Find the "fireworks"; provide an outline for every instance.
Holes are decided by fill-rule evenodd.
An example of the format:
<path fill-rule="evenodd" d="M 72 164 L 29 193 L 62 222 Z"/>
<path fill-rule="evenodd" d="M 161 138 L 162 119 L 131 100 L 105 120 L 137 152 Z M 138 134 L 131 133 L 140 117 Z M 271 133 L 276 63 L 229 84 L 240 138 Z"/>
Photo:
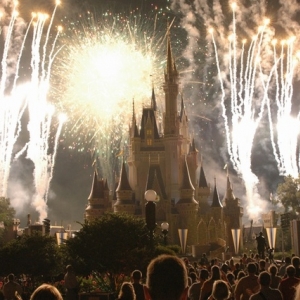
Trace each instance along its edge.
<path fill-rule="evenodd" d="M 41 221 L 47 217 L 47 200 L 50 182 L 52 177 L 58 140 L 61 130 L 62 122 L 59 123 L 56 133 L 55 143 L 53 153 L 49 148 L 49 142 L 51 135 L 51 127 L 53 120 L 54 108 L 47 100 L 52 63 L 56 54 L 55 49 L 59 30 L 52 43 L 49 54 L 48 45 L 53 17 L 56 9 L 59 2 L 57 2 L 45 38 L 43 32 L 48 16 L 44 14 L 34 14 L 31 21 L 28 26 L 19 49 L 18 54 L 16 59 L 9 56 L 11 48 L 16 47 L 14 37 L 15 39 L 17 24 L 17 19 L 18 13 L 14 5 L 8 29 L 7 27 L 6 32 L 1 68 L 2 73 L 0 89 L 1 94 L 0 111 L 1 112 L 0 143 L 1 156 L 0 161 L 0 181 L 2 185 L 0 191 L 1 195 L 7 197 L 8 182 L 11 164 L 13 159 L 17 159 L 21 154 L 26 153 L 26 158 L 30 159 L 34 164 L 34 172 L 33 176 L 34 180 L 35 194 L 31 203 L 38 213 Z M 33 26 L 33 33 L 31 45 L 31 55 L 30 66 L 31 72 L 26 77 L 29 82 L 24 85 L 20 86 L 18 81 L 24 47 L 32 24 Z M 29 133 L 29 140 L 24 146 L 18 154 L 14 155 L 16 141 L 23 129 L 21 123 L 25 109 L 28 111 L 28 120 L 27 129 Z M 17 61 L 12 71 L 11 61 Z M 12 84 L 9 80 L 13 77 Z"/>
<path fill-rule="evenodd" d="M 298 146 L 298 141 L 300 130 L 300 112 L 294 116 L 293 115 L 292 105 L 293 89 L 293 82 L 295 70 L 299 61 L 299 53 L 295 54 L 293 50 L 294 48 L 295 37 L 292 37 L 290 40 L 281 42 L 281 49 L 279 57 L 277 56 L 276 41 L 273 41 L 275 71 L 275 101 L 273 101 L 269 98 L 267 103 L 270 126 L 270 131 L 273 150 L 280 174 L 285 175 L 290 175 L 297 179 L 300 169 L 300 159 Z M 275 112 L 277 109 L 277 123 L 274 122 L 272 118 L 272 111 L 271 106 L 275 107 Z M 277 105 L 272 105 L 272 101 Z M 275 136 L 274 129 L 277 134 Z"/>
<path fill-rule="evenodd" d="M 100 174 L 108 178 L 110 185 L 114 180 L 114 174 L 118 169 L 118 155 L 126 146 L 126 141 L 133 111 L 133 101 L 137 113 L 141 113 L 143 105 L 150 105 L 152 86 L 154 86 L 156 93 L 160 93 L 161 85 L 160 81 L 163 73 L 160 57 L 155 55 L 161 51 L 165 35 L 155 34 L 155 29 L 143 29 L 143 25 L 135 19 L 125 18 L 120 19 L 104 16 L 97 21 L 89 14 L 83 21 L 74 23 L 69 21 L 69 29 L 61 40 L 65 47 L 55 70 L 55 77 L 59 78 L 58 93 L 59 104 L 72 118 L 69 122 L 69 126 L 65 136 L 72 139 L 76 150 L 86 149 L 92 145 L 96 149 L 94 153 L 100 169 Z"/>
<path fill-rule="evenodd" d="M 299 170 L 299 154 L 298 150 L 299 126 L 299 113 L 293 119 L 292 114 L 293 80 L 296 64 L 293 49 L 295 38 L 286 43 L 282 43 L 282 49 L 278 58 L 275 46 L 271 43 L 275 35 L 275 30 L 271 25 L 269 19 L 265 18 L 267 7 L 267 3 L 254 4 L 249 8 L 241 4 L 231 3 L 232 13 L 232 22 L 230 26 L 231 34 L 227 35 L 227 19 L 222 1 L 215 0 L 211 6 L 209 1 L 195 1 L 194 6 L 183 6 L 180 1 L 173 1 L 174 6 L 178 5 L 185 14 L 182 23 L 189 25 L 188 33 L 191 26 L 196 30 L 197 16 L 201 16 L 205 20 L 207 36 L 205 40 L 212 42 L 213 50 L 215 55 L 218 77 L 221 89 L 221 105 L 226 137 L 228 155 L 234 168 L 245 183 L 247 203 L 247 214 L 252 218 L 257 218 L 265 205 L 257 191 L 258 177 L 252 172 L 252 160 L 253 150 L 258 134 L 262 135 L 258 129 L 266 128 L 264 124 L 268 112 L 268 117 L 271 130 L 268 143 L 272 143 L 274 155 L 280 174 L 298 176 Z M 283 5 L 279 10 L 280 18 L 278 22 L 289 33 L 292 29 L 291 23 L 286 21 L 287 13 L 296 10 L 295 5 L 299 8 L 297 4 Z M 252 37 L 247 44 L 245 39 L 240 43 L 237 31 Z M 287 130 L 287 126 L 293 126 L 296 130 Z M 294 22 L 295 30 L 300 26 Z M 247 22 L 252 23 L 252 28 L 248 26 Z M 208 56 L 207 62 L 213 63 Z M 271 115 L 275 111 L 276 119 Z M 257 28 L 256 32 L 251 29 Z"/>

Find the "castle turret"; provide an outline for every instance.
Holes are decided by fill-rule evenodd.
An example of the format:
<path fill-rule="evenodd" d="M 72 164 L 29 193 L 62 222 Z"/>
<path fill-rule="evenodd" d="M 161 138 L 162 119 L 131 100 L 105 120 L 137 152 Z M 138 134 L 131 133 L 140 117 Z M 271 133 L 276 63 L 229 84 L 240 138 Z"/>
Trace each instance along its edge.
<path fill-rule="evenodd" d="M 123 161 L 121 169 L 121 173 L 119 183 L 116 192 L 117 200 L 115 204 L 114 205 L 114 212 L 117 213 L 122 212 L 127 213 L 133 215 L 135 211 L 135 205 L 133 201 L 133 192 L 129 184 L 125 164 Z"/>
<path fill-rule="evenodd" d="M 189 146 L 189 151 L 187 156 L 187 160 L 190 174 L 190 176 L 193 186 L 196 187 L 197 185 L 197 176 L 196 172 L 198 167 L 198 151 L 196 147 L 194 138 L 192 138 L 192 141 Z M 197 194 L 198 193 L 195 193 L 195 197 Z"/>
<path fill-rule="evenodd" d="M 152 91 L 151 104 L 151 108 L 155 111 L 157 111 L 156 96 L 155 97 L 154 87 L 152 87 Z"/>
<path fill-rule="evenodd" d="M 236 198 L 234 195 L 232 187 L 229 176 L 227 173 L 227 179 L 226 192 L 223 200 L 224 206 L 224 216 L 226 223 L 228 241 L 227 239 L 227 244 L 229 247 L 230 252 L 234 252 L 234 245 L 232 236 L 231 229 L 238 229 L 242 230 L 242 223 L 243 209 L 240 205 L 240 199 Z M 242 243 L 242 238 L 240 241 Z M 242 247 L 242 244 L 240 246 Z"/>
<path fill-rule="evenodd" d="M 221 208 L 224 206 L 221 203 L 219 196 L 219 195 L 216 184 L 216 178 L 215 180 L 215 184 L 213 194 L 212 202 L 211 207 L 214 208 Z"/>
<path fill-rule="evenodd" d="M 135 111 L 134 104 L 134 100 L 133 102 L 133 108 L 132 117 L 132 121 L 130 129 L 130 136 L 131 138 L 135 138 L 139 137 L 139 134 L 137 126 Z"/>
<path fill-rule="evenodd" d="M 197 199 L 199 203 L 199 211 L 198 209 L 199 214 L 205 214 L 209 209 L 208 199 L 210 195 L 211 191 L 211 190 L 207 182 L 203 166 L 202 160 L 201 158 L 201 162 L 199 176 L 199 180 L 197 190 Z"/>
<path fill-rule="evenodd" d="M 103 214 L 111 209 L 109 201 L 109 189 L 107 183 L 107 181 L 103 179 L 99 179 L 98 176 L 97 172 L 95 169 L 94 173 L 91 191 L 89 196 L 88 199 L 88 204 L 85 210 L 85 219 L 89 222 L 96 219 L 101 217 Z"/>
<path fill-rule="evenodd" d="M 197 237 L 196 236 L 196 228 L 198 204 L 194 197 L 194 187 L 191 181 L 188 166 L 186 159 L 184 160 L 183 169 L 182 182 L 180 190 L 180 196 L 179 200 L 176 204 L 176 208 L 179 214 L 179 228 L 188 229 L 188 244 L 196 244 Z"/>
<path fill-rule="evenodd" d="M 164 84 L 165 100 L 164 127 L 164 143 L 166 156 L 165 159 L 165 182 L 169 199 L 175 202 L 179 199 L 180 169 L 179 167 L 181 163 L 182 153 L 181 145 L 182 139 L 179 134 L 179 125 L 180 121 L 177 109 L 177 99 L 179 87 L 178 82 L 179 77 L 172 54 L 170 37 L 168 33 L 167 40 L 167 64 L 165 72 L 165 80 Z"/>

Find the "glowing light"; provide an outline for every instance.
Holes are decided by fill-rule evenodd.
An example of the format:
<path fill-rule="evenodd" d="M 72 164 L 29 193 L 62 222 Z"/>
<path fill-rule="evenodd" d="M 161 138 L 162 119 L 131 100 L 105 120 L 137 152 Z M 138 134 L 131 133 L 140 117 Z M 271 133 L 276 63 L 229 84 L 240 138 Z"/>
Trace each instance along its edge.
<path fill-rule="evenodd" d="M 258 32 L 252 40 L 248 50 L 248 55 L 245 57 L 244 43 L 239 55 L 238 54 L 237 46 L 235 36 L 236 32 L 235 14 L 233 12 L 233 32 L 231 36 L 235 37 L 230 40 L 228 48 L 228 54 L 229 61 L 227 64 L 229 69 L 228 72 L 230 80 L 230 101 L 227 101 L 224 79 L 221 74 L 222 72 L 219 61 L 217 46 L 214 38 L 212 41 L 214 46 L 219 77 L 221 85 L 222 95 L 221 103 L 223 110 L 223 117 L 225 122 L 225 126 L 228 152 L 233 166 L 245 183 L 247 200 L 247 212 L 251 218 L 257 218 L 258 209 L 262 202 L 258 194 L 256 186 L 258 183 L 258 179 L 251 169 L 251 161 L 253 142 L 259 124 L 262 118 L 265 104 L 267 99 L 266 93 L 259 104 L 255 102 L 256 88 L 259 79 L 264 78 L 262 75 L 261 58 L 261 51 L 263 43 L 264 26 L 258 27 Z M 262 81 L 265 91 L 269 86 L 272 72 Z"/>
<path fill-rule="evenodd" d="M 276 81 L 275 92 L 276 106 L 275 108 L 268 96 L 267 104 L 270 127 L 270 133 L 274 156 L 275 157 L 280 174 L 285 176 L 290 175 L 297 179 L 300 169 L 300 156 L 298 152 L 298 140 L 300 132 L 300 112 L 296 118 L 294 118 L 292 112 L 293 80 L 295 68 L 297 63 L 296 57 L 293 56 L 293 44 L 295 41 L 295 37 L 291 37 L 287 42 L 282 41 L 282 48 L 279 57 L 280 61 L 277 68 L 277 58 L 276 47 L 273 48 L 274 54 L 273 53 L 275 67 L 275 83 Z M 276 120 L 275 122 L 272 113 L 272 108 L 277 110 Z M 286 45 L 286 49 L 284 49 L 283 45 Z M 274 133 L 274 129 L 276 129 L 276 134 Z"/>
<path fill-rule="evenodd" d="M 33 13 L 31 21 L 24 35 L 19 51 L 14 70 L 14 77 L 13 84 L 9 84 L 8 64 L 11 59 L 10 47 L 14 45 L 14 29 L 17 13 L 13 10 L 5 39 L 2 59 L 1 64 L 0 109 L 0 195 L 7 198 L 8 185 L 8 181 L 12 160 L 17 159 L 23 154 L 32 161 L 35 167 L 33 175 L 34 179 L 35 194 L 31 203 L 38 213 L 41 220 L 47 217 L 47 204 L 48 193 L 54 165 L 58 140 L 58 136 L 61 132 L 61 125 L 59 125 L 56 134 L 55 143 L 52 154 L 49 150 L 49 141 L 51 134 L 51 126 L 55 110 L 54 106 L 48 103 L 47 98 L 52 63 L 56 53 L 55 51 L 57 35 L 48 54 L 47 45 L 49 38 L 49 32 L 51 28 L 51 22 L 48 28 L 47 34 L 44 38 L 43 33 L 45 22 L 48 18 L 47 14 L 37 13 Z M 31 47 L 30 74 L 27 76 L 30 81 L 26 84 L 21 86 L 18 81 L 22 55 L 31 24 L 34 24 Z M 26 129 L 29 133 L 29 139 L 22 149 L 13 157 L 15 143 L 22 130 L 21 124 L 23 114 L 26 108 L 30 117 Z M 7 87 L 11 87 L 9 92 Z"/>
<path fill-rule="evenodd" d="M 114 167 L 111 162 L 120 163 L 117 155 L 125 142 L 128 131 L 128 126 L 131 122 L 133 110 L 132 103 L 134 99 L 135 112 L 140 113 L 143 105 L 150 105 L 152 85 L 158 94 L 162 73 L 161 60 L 155 55 L 162 46 L 162 40 L 155 38 L 155 32 L 150 30 L 148 35 L 144 32 L 140 35 L 141 30 L 137 24 L 129 21 L 116 23 L 112 19 L 112 25 L 106 25 L 111 21 L 103 22 L 106 26 L 92 24 L 76 27 L 72 30 L 72 34 L 65 35 L 63 42 L 66 45 L 61 56 L 63 60 L 57 65 L 58 69 L 54 69 L 60 81 L 59 86 L 60 90 L 58 97 L 61 107 L 66 111 L 71 111 L 69 123 L 72 127 L 68 129 L 66 134 L 79 136 L 75 148 L 79 149 L 95 146 L 101 175 L 105 175 L 111 184 L 114 180 Z"/>

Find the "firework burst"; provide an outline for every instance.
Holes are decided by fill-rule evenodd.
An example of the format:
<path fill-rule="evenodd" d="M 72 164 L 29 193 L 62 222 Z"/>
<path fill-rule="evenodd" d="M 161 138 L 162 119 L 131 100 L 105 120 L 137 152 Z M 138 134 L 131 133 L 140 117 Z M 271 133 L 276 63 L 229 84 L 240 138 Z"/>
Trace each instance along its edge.
<path fill-rule="evenodd" d="M 82 17 L 84 21 L 70 22 L 61 41 L 65 45 L 56 68 L 54 77 L 59 78 L 58 88 L 56 92 L 60 108 L 68 112 L 68 116 L 72 117 L 66 132 L 66 137 L 71 139 L 72 143 L 71 148 L 82 151 L 89 147 L 95 148 L 94 153 L 99 163 L 100 173 L 108 177 L 110 184 L 114 178 L 113 172 L 117 170 L 118 160 L 118 155 L 122 149 L 126 147 L 126 139 L 129 125 L 131 121 L 133 109 L 133 102 L 137 112 L 142 111 L 142 106 L 150 104 L 152 85 L 155 89 L 157 94 L 161 94 L 161 77 L 163 65 L 162 60 L 156 53 L 161 53 L 165 34 L 159 35 L 156 31 L 155 19 L 152 23 L 152 29 L 136 19 L 111 17 L 107 15 L 96 21 L 92 15 L 88 13 L 86 17 Z"/>

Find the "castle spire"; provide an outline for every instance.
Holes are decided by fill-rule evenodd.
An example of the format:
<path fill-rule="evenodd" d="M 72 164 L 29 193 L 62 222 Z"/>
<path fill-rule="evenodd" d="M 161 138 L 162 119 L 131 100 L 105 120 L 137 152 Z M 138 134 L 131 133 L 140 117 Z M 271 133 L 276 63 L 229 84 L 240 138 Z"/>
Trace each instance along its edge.
<path fill-rule="evenodd" d="M 123 160 L 123 161 L 121 169 L 121 173 L 119 183 L 117 188 L 116 191 L 117 200 L 113 208 L 115 213 L 124 212 L 130 214 L 134 214 L 135 210 L 135 205 L 133 199 L 133 192 L 129 183 L 125 166 L 124 159 Z"/>
<path fill-rule="evenodd" d="M 132 190 L 129 183 L 125 166 L 124 159 L 122 165 L 121 170 L 121 174 L 119 183 L 116 192 L 128 190 L 132 191 Z"/>
<path fill-rule="evenodd" d="M 227 170 L 227 181 L 226 190 L 226 194 L 224 198 L 228 200 L 232 200 L 236 198 L 235 197 L 233 193 L 233 191 L 230 180 L 228 172 L 228 168 Z"/>
<path fill-rule="evenodd" d="M 98 187 L 98 177 L 97 172 L 95 167 L 93 179 L 92 186 L 90 194 L 88 198 L 88 200 L 95 198 L 96 193 L 97 195 Z"/>
<path fill-rule="evenodd" d="M 218 207 L 222 208 L 223 206 L 220 201 L 219 196 L 219 195 L 216 184 L 216 177 L 215 180 L 215 185 L 213 194 L 213 198 L 211 207 Z"/>
<path fill-rule="evenodd" d="M 182 121 L 183 116 L 185 116 L 186 115 L 185 110 L 183 98 L 182 92 L 181 94 L 181 102 L 180 117 L 180 121 Z"/>
<path fill-rule="evenodd" d="M 195 190 L 190 178 L 189 169 L 188 171 L 188 166 L 186 158 L 186 156 L 184 161 L 183 168 L 183 177 L 181 189 L 185 189 L 185 190 L 189 189 L 194 191 Z"/>
<path fill-rule="evenodd" d="M 173 136 L 177 135 L 179 130 L 177 122 L 178 122 L 177 100 L 178 92 L 178 74 L 173 58 L 169 31 L 168 29 L 167 38 L 167 64 L 165 72 L 164 93 L 165 91 L 165 107 L 164 128 L 164 132 L 165 136 Z"/>
<path fill-rule="evenodd" d="M 135 108 L 134 97 L 132 100 L 132 124 L 136 123 Z"/>
<path fill-rule="evenodd" d="M 178 76 L 178 74 L 173 56 L 171 45 L 170 31 L 168 28 L 167 39 L 167 62 L 166 75 L 168 78 L 169 79 L 174 76 Z"/>
<path fill-rule="evenodd" d="M 130 136 L 133 137 L 139 137 L 139 135 L 137 125 L 135 111 L 135 105 L 134 100 L 133 98 L 132 105 L 132 122 L 130 130 Z"/>
<path fill-rule="evenodd" d="M 202 156 L 201 154 L 200 165 L 201 163 L 200 168 L 199 183 L 199 188 L 207 188 L 208 186 L 206 178 L 203 167 L 203 163 Z"/>
<path fill-rule="evenodd" d="M 157 109 L 156 98 L 154 90 L 154 86 L 152 86 L 152 90 L 151 105 L 152 108 L 155 112 Z"/>
<path fill-rule="evenodd" d="M 195 140 L 193 136 L 189 151 L 191 153 L 192 152 L 196 152 L 197 151 L 195 143 Z"/>

